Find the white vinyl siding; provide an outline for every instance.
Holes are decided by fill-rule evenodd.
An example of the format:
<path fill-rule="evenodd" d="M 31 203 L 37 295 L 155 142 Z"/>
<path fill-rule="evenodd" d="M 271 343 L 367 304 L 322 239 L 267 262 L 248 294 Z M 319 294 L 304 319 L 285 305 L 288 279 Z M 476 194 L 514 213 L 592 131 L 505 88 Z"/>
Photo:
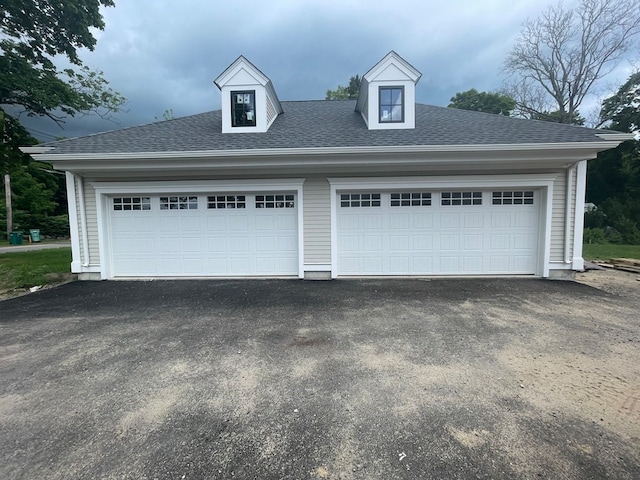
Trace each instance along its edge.
<path fill-rule="evenodd" d="M 98 226 L 95 190 L 87 179 L 83 179 L 84 183 L 84 196 L 86 212 L 87 232 L 87 236 L 89 248 L 89 265 L 100 265 L 100 257 L 98 235 Z"/>
<path fill-rule="evenodd" d="M 565 173 L 560 173 L 554 181 L 551 230 L 550 262 L 563 262 L 565 211 Z"/>
<path fill-rule="evenodd" d="M 331 219 L 330 196 L 330 188 L 329 184 L 325 178 L 307 178 L 304 184 L 304 251 L 305 253 L 304 264 L 329 264 L 331 261 L 331 238 L 330 231 Z"/>

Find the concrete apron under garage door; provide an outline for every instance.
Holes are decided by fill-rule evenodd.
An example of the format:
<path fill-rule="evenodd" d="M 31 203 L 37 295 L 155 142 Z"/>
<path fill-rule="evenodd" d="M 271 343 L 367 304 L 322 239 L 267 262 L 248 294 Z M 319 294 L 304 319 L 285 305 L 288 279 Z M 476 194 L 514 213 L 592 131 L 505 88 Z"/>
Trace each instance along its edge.
<path fill-rule="evenodd" d="M 499 189 L 485 190 L 456 190 L 438 191 L 419 189 L 408 191 L 384 191 L 371 189 L 366 191 L 338 191 L 336 200 L 337 216 L 337 245 L 338 276 L 383 275 L 463 275 L 536 274 L 539 256 L 540 191 L 522 188 L 518 190 Z"/>
<path fill-rule="evenodd" d="M 121 195 L 109 197 L 107 204 L 109 212 L 112 277 L 124 277 L 267 276 L 298 275 L 299 268 L 297 195 L 293 193 L 225 193 L 204 194 L 167 194 Z"/>

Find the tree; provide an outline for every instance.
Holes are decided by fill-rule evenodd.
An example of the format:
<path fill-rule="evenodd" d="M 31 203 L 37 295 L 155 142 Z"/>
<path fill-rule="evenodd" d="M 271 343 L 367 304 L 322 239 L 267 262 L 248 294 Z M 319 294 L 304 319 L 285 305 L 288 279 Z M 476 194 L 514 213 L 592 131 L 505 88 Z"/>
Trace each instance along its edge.
<path fill-rule="evenodd" d="M 603 227 L 608 241 L 623 243 L 640 243 L 640 140 L 627 140 L 614 149 L 601 152 L 597 159 L 590 161 L 587 176 L 587 200 L 599 206 L 597 211 L 585 216 L 585 226 L 593 228 Z M 620 87 L 616 93 L 602 102 L 601 122 L 610 122 L 609 129 L 624 132 L 637 132 L 640 122 L 640 72 L 636 72 Z"/>
<path fill-rule="evenodd" d="M 581 104 L 596 82 L 608 74 L 623 57 L 627 51 L 635 46 L 640 28 L 640 3 L 636 0 L 582 0 L 576 9 L 565 9 L 562 4 L 550 7 L 538 18 L 525 22 L 516 43 L 506 58 L 504 68 L 511 78 L 504 90 L 515 100 L 518 114 L 529 117 L 547 112 L 557 112 L 552 118 L 559 122 L 570 123 L 575 119 Z"/>
<path fill-rule="evenodd" d="M 336 90 L 327 90 L 326 95 L 326 100 L 350 100 L 357 99 L 359 93 L 361 82 L 361 78 L 358 74 L 354 76 L 350 77 L 348 86 L 346 87 L 339 85 Z"/>
<path fill-rule="evenodd" d="M 120 109 L 126 100 L 110 88 L 101 71 L 93 71 L 83 65 L 77 53 L 80 48 L 94 49 L 96 41 L 91 32 L 91 28 L 104 29 L 104 22 L 99 10 L 99 6 L 113 6 L 113 0 L 0 0 L 0 101 L 0 105 L 20 107 L 30 115 L 44 115 L 61 124 L 64 115 L 73 115 L 83 112 L 91 112 L 105 116 Z M 57 69 L 52 60 L 55 55 L 65 55 L 74 68 Z"/>
<path fill-rule="evenodd" d="M 640 71 L 637 71 L 620 87 L 617 93 L 604 100 L 602 106 L 600 114 L 601 125 L 610 121 L 610 128 L 617 131 L 637 133 L 640 129 Z"/>
<path fill-rule="evenodd" d="M 59 213 L 65 208 L 59 203 L 64 197 L 64 178 L 51 173 L 51 166 L 34 161 L 20 152 L 19 147 L 38 143 L 19 122 L 20 114 L 47 116 L 61 126 L 65 116 L 92 113 L 105 117 L 121 109 L 126 99 L 111 89 L 100 71 L 93 71 L 81 63 L 77 49 L 93 50 L 96 42 L 91 29 L 104 29 L 104 22 L 99 10 L 101 6 L 113 6 L 113 0 L 0 0 L 0 130 L 3 134 L 0 144 L 0 173 L 10 173 L 13 193 L 12 202 L 16 211 L 16 223 L 27 227 L 47 215 Z M 59 69 L 54 63 L 55 56 L 64 56 L 71 64 L 70 68 Z"/>
<path fill-rule="evenodd" d="M 450 99 L 451 102 L 448 107 L 482 112 L 510 116 L 511 112 L 515 107 L 515 101 L 506 95 L 500 93 L 488 92 L 479 92 L 474 88 L 467 91 L 458 93 Z"/>

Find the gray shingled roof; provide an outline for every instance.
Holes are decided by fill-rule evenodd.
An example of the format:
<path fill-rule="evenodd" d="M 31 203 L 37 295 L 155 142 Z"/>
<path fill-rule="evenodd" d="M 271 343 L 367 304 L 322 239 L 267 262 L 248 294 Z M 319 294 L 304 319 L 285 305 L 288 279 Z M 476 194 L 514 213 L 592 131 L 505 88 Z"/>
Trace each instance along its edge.
<path fill-rule="evenodd" d="M 221 110 L 176 119 L 45 144 L 56 148 L 48 154 L 65 154 L 187 151 L 333 147 L 439 145 L 449 145 L 594 142 L 603 141 L 596 135 L 605 131 L 553 123 L 520 119 L 462 110 L 416 104 L 416 128 L 409 130 L 368 130 L 361 116 L 354 111 L 356 101 L 282 101 L 284 111 L 266 133 L 221 134 Z"/>

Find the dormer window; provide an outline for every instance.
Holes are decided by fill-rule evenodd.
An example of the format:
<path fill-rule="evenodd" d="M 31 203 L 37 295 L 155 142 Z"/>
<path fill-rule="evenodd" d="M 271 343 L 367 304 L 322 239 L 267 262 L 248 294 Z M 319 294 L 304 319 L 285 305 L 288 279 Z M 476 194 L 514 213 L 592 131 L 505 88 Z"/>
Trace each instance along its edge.
<path fill-rule="evenodd" d="M 249 127 L 256 126 L 256 112 L 255 91 L 231 91 L 231 109 L 232 127 Z"/>
<path fill-rule="evenodd" d="M 272 83 L 262 72 L 241 55 L 214 81 L 221 91 L 222 133 L 265 133 L 283 110 Z"/>
<path fill-rule="evenodd" d="M 400 86 L 394 86 L 392 87 L 379 87 L 379 120 L 381 123 L 394 122 L 404 122 L 404 87 Z"/>
<path fill-rule="evenodd" d="M 369 130 L 388 129 L 415 129 L 415 104 L 416 84 L 421 74 L 396 53 L 391 51 L 362 77 L 359 94 L 356 104 L 356 112 L 361 114 Z"/>

